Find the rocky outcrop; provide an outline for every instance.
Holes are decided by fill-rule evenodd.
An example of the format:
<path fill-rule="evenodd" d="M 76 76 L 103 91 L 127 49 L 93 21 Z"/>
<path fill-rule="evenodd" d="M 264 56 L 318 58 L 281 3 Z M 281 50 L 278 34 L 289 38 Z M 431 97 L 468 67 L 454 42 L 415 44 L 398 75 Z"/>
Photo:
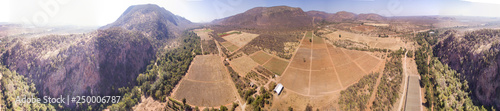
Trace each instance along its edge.
<path fill-rule="evenodd" d="M 500 48 L 499 40 L 500 34 L 500 30 L 481 29 L 481 30 L 465 33 L 462 37 L 455 31 L 447 31 L 441 36 L 446 38 L 434 47 L 434 52 L 435 56 L 439 57 L 441 62 L 448 64 L 453 69 L 460 73 L 464 74 L 467 81 L 469 81 L 470 90 L 472 93 L 472 97 L 485 105 L 492 105 L 500 108 L 500 53 L 499 55 Z"/>

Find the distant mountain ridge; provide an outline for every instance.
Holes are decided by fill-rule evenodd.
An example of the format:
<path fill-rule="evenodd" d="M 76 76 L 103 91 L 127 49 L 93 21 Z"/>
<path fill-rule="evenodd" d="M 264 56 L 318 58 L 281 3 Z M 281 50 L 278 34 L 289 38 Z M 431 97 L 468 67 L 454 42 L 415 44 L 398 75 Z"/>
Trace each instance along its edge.
<path fill-rule="evenodd" d="M 276 6 L 274 7 L 259 7 L 253 8 L 242 13 L 221 19 L 215 20 L 214 19 L 213 23 L 221 25 L 232 26 L 246 27 L 257 28 L 285 28 L 308 27 L 312 27 L 312 18 L 305 13 L 301 8 L 290 7 L 286 6 Z"/>
<path fill-rule="evenodd" d="M 314 20 L 316 21 L 319 21 L 324 20 L 330 22 L 338 22 L 357 21 L 367 21 L 365 20 L 372 21 L 383 21 L 387 20 L 387 18 L 383 16 L 376 14 L 372 13 L 366 14 L 357 14 L 350 12 L 345 11 L 341 11 L 334 13 L 328 13 L 320 11 L 307 11 L 309 12 L 305 12 L 310 16 L 313 17 L 318 20 Z"/>
<path fill-rule="evenodd" d="M 286 28 L 313 27 L 313 22 L 319 22 L 324 20 L 330 22 L 337 22 L 360 21 L 384 21 L 388 18 L 374 13 L 366 14 L 357 14 L 350 12 L 342 11 L 335 13 L 328 13 L 321 11 L 309 11 L 305 12 L 300 8 L 296 7 L 282 6 L 275 6 L 273 7 L 256 7 L 248 10 L 242 13 L 231 16 L 224 18 L 215 20 L 211 23 L 217 24 L 215 25 L 232 26 L 250 28 L 259 28 L 263 29 L 280 28 Z"/>

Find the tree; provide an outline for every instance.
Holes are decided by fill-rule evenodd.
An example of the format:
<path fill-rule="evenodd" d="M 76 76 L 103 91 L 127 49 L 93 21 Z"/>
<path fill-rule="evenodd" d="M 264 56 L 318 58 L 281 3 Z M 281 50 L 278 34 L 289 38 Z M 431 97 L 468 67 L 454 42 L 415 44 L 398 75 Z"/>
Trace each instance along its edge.
<path fill-rule="evenodd" d="M 313 111 L 313 109 L 311 105 L 309 103 L 306 107 L 305 111 Z"/>
<path fill-rule="evenodd" d="M 184 98 L 182 99 L 183 105 L 186 105 L 186 99 Z"/>
<path fill-rule="evenodd" d="M 288 111 L 293 111 L 293 109 L 290 105 L 288 108 Z"/>
<path fill-rule="evenodd" d="M 339 33 L 339 38 L 341 38 L 341 35 Z"/>
<path fill-rule="evenodd" d="M 228 111 L 228 108 L 226 106 L 222 105 L 221 104 L 220 111 Z"/>

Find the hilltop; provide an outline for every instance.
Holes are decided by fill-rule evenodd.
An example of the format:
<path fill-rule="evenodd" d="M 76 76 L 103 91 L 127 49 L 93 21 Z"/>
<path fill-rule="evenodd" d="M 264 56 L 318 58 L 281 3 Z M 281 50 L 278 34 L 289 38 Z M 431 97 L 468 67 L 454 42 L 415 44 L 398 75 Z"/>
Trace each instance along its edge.
<path fill-rule="evenodd" d="M 274 7 L 259 7 L 253 8 L 242 13 L 236 15 L 213 21 L 216 24 L 228 26 L 242 27 L 249 28 L 259 28 L 263 29 L 278 28 L 293 28 L 312 27 L 312 18 L 305 13 L 301 8 L 297 8 L 285 6 L 276 6 Z"/>

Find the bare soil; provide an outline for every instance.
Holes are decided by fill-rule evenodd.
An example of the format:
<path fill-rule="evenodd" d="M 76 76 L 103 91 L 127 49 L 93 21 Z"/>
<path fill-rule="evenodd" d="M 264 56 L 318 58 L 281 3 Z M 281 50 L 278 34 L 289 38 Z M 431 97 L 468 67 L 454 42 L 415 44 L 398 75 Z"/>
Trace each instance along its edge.
<path fill-rule="evenodd" d="M 202 55 L 200 56 L 196 56 L 191 67 L 189 69 L 186 77 L 182 79 L 179 85 L 176 90 L 173 94 L 173 98 L 179 100 L 186 99 L 189 104 L 197 106 L 206 107 L 218 107 L 222 105 L 226 105 L 236 101 L 237 98 L 236 91 L 231 84 L 233 83 L 229 78 L 229 73 L 225 69 L 222 62 L 222 58 L 216 55 Z"/>

